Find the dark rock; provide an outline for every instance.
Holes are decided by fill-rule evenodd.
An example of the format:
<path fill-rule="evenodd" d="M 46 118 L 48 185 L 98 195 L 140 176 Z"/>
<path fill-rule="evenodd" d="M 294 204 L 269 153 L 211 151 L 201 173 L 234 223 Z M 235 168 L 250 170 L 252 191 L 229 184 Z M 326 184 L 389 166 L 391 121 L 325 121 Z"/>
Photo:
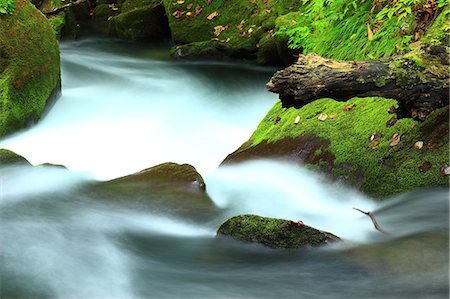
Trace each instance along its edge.
<path fill-rule="evenodd" d="M 220 226 L 216 235 L 230 237 L 244 242 L 259 243 L 266 246 L 274 248 L 298 248 L 308 246 L 317 246 L 340 240 L 340 238 L 330 233 L 324 232 L 303 224 L 282 219 L 270 218 L 253 215 L 239 215 L 228 220 Z"/>

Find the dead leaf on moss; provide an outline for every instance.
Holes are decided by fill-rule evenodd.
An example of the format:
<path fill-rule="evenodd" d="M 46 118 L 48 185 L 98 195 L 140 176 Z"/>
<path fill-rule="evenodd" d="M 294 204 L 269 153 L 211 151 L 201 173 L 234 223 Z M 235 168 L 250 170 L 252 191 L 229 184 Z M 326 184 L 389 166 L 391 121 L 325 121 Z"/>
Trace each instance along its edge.
<path fill-rule="evenodd" d="M 220 25 L 215 27 L 214 28 L 214 34 L 217 36 L 219 36 L 222 32 L 223 31 L 229 28 L 227 27 L 229 26 L 224 26 Z"/>
<path fill-rule="evenodd" d="M 218 16 L 219 15 L 217 11 L 216 11 L 212 13 L 209 15 L 208 15 L 207 19 L 210 20 L 211 20 Z"/>
<path fill-rule="evenodd" d="M 339 114 L 335 113 L 331 115 L 330 118 L 335 119 L 339 116 L 337 115 Z"/>
<path fill-rule="evenodd" d="M 425 162 L 419 167 L 419 171 L 423 173 L 424 173 L 430 169 L 431 169 L 432 165 L 432 163 L 430 162 Z"/>
<path fill-rule="evenodd" d="M 198 16 L 201 12 L 202 14 L 203 8 L 199 5 L 197 5 L 195 9 L 195 15 Z"/>
<path fill-rule="evenodd" d="M 438 144 L 436 143 L 428 143 L 427 147 L 428 149 L 432 149 L 437 148 Z"/>
<path fill-rule="evenodd" d="M 300 116 L 297 116 L 295 119 L 294 123 L 297 124 L 298 124 L 300 120 Z"/>
<path fill-rule="evenodd" d="M 279 117 L 278 115 L 274 121 L 274 124 L 277 124 L 281 119 L 280 115 Z"/>
<path fill-rule="evenodd" d="M 392 140 L 389 145 L 392 147 L 396 146 L 400 141 L 401 140 L 400 135 L 396 134 L 394 134 Z"/>
<path fill-rule="evenodd" d="M 184 10 L 183 12 L 176 10 L 178 11 L 175 11 L 172 15 L 173 17 L 177 19 L 183 16 L 185 14 Z"/>
<path fill-rule="evenodd" d="M 321 121 L 325 121 L 328 117 L 328 115 L 324 113 L 321 113 L 318 117 L 319 120 Z"/>
<path fill-rule="evenodd" d="M 371 141 L 375 141 L 379 140 L 382 136 L 382 134 L 377 132 L 375 132 L 370 136 L 369 140 Z"/>
<path fill-rule="evenodd" d="M 372 30 L 369 24 L 367 24 L 368 38 L 369 42 L 370 41 L 373 39 L 374 35 Z"/>
<path fill-rule="evenodd" d="M 418 149 L 422 149 L 424 144 L 423 141 L 417 141 L 414 145 L 415 148 Z"/>
<path fill-rule="evenodd" d="M 193 7 L 193 3 L 191 3 L 187 5 L 186 8 L 188 10 L 192 8 Z"/>
<path fill-rule="evenodd" d="M 177 4 L 181 4 L 180 5 L 184 3 L 184 0 L 178 0 L 177 3 Z"/>
<path fill-rule="evenodd" d="M 439 170 L 439 174 L 442 176 L 448 176 L 450 173 L 450 166 L 447 164 L 443 165 Z"/>
<path fill-rule="evenodd" d="M 387 110 L 389 114 L 392 114 L 396 112 L 396 107 L 392 105 L 388 110 Z"/>
<path fill-rule="evenodd" d="M 356 104 L 350 104 L 352 105 L 348 105 L 344 106 L 343 111 L 347 112 L 351 110 L 355 107 L 356 107 Z"/>
<path fill-rule="evenodd" d="M 371 148 L 374 149 L 378 146 L 379 142 L 377 141 L 371 141 Z"/>
<path fill-rule="evenodd" d="M 394 117 L 392 118 L 386 122 L 386 127 L 388 128 L 392 127 L 396 123 L 398 119 Z"/>

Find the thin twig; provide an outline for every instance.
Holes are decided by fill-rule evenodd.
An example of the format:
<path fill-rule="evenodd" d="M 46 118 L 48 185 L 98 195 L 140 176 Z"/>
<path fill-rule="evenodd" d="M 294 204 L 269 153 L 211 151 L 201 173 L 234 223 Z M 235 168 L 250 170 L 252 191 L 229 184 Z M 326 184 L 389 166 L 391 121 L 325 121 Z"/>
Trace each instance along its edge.
<path fill-rule="evenodd" d="M 371 212 L 365 212 L 357 208 L 352 208 L 370 217 L 371 220 L 375 228 L 376 229 L 381 232 L 385 234 L 389 234 L 383 229 L 382 229 Z"/>

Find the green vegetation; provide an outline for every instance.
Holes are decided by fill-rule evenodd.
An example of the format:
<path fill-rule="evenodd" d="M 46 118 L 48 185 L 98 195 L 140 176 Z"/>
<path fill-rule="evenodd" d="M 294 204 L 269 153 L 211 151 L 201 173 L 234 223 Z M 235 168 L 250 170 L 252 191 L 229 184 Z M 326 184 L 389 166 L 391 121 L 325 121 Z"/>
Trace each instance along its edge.
<path fill-rule="evenodd" d="M 31 166 L 31 164 L 23 157 L 9 150 L 5 149 L 0 149 L 0 166 L 15 165 L 19 165 L 17 164 Z"/>
<path fill-rule="evenodd" d="M 289 37 L 289 47 L 300 50 L 304 54 L 312 52 L 334 59 L 362 59 L 386 57 L 398 53 L 408 51 L 410 43 L 419 40 L 427 30 L 435 16 L 439 15 L 435 22 L 437 28 L 432 31 L 439 31 L 438 40 L 444 40 L 449 37 L 448 19 L 449 9 L 444 0 L 429 3 L 423 0 L 373 1 L 348 1 L 344 0 L 328 1 L 324 0 L 316 1 L 302 0 L 303 7 L 300 11 L 291 13 L 277 19 L 277 30 L 276 35 Z M 436 15 L 429 14 L 431 9 Z"/>
<path fill-rule="evenodd" d="M 16 7 L 15 0 L 2 0 L 0 3 L 0 14 L 11 14 L 15 11 Z"/>
<path fill-rule="evenodd" d="M 330 141 L 330 145 L 323 149 L 329 151 L 335 155 L 334 167 L 332 171 L 337 175 L 343 175 L 350 176 L 356 182 L 357 173 L 363 171 L 364 178 L 361 189 L 368 194 L 380 198 L 419 187 L 432 186 L 448 186 L 448 177 L 439 176 L 439 168 L 448 162 L 448 107 L 434 111 L 422 124 L 408 118 L 398 120 L 393 127 L 387 128 L 386 122 L 396 115 L 387 113 L 388 107 L 397 106 L 395 100 L 374 97 L 370 98 L 354 98 L 346 102 L 340 102 L 329 99 L 320 99 L 306 105 L 300 109 L 292 108 L 283 108 L 280 101 L 270 110 L 250 139 L 251 146 L 255 146 L 264 141 L 275 142 L 291 137 L 296 138 L 308 134 L 312 134 Z M 369 140 L 370 136 L 376 132 L 382 135 L 374 147 Z M 419 167 L 426 162 L 432 163 L 431 169 L 423 173 L 419 171 Z M 397 146 L 390 146 L 394 134 L 398 134 L 401 139 Z M 422 149 L 415 149 L 414 144 L 418 141 L 423 141 L 425 145 Z M 322 121 L 317 118 L 321 114 L 327 114 L 327 119 Z M 350 111 L 343 111 L 343 107 L 355 105 Z M 297 125 L 293 121 L 300 116 L 300 121 Z M 341 165 L 348 165 L 352 167 L 335 167 Z M 276 118 L 281 118 L 277 123 Z"/>
<path fill-rule="evenodd" d="M 47 20 L 30 2 L 17 0 L 15 14 L 0 17 L 0 37 L 2 64 L 0 82 L 0 137 L 25 127 L 38 120 L 53 92 L 59 90 L 60 74 L 59 48 L 53 32 Z"/>

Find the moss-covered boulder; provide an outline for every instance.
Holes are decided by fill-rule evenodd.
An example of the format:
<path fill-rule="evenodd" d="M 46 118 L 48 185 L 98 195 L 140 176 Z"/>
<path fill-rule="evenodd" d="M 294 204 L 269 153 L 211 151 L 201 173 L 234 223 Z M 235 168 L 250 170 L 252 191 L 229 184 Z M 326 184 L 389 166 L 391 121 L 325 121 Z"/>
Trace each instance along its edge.
<path fill-rule="evenodd" d="M 0 133 L 1 137 L 26 127 L 38 121 L 48 103 L 59 95 L 60 89 L 60 70 L 59 47 L 53 31 L 45 17 L 28 1 L 22 1 L 16 0 L 16 9 L 12 15 L 0 15 Z"/>
<path fill-rule="evenodd" d="M 272 46 L 269 52 L 267 48 L 267 40 L 274 28 L 276 18 L 292 10 L 299 10 L 300 4 L 296 1 L 278 1 L 274 0 L 264 1 L 260 0 L 252 1 L 203 1 L 197 0 L 177 1 L 163 0 L 165 6 L 173 39 L 177 47 L 173 52 L 176 57 L 226 57 L 256 59 L 258 51 L 262 43 L 265 51 L 258 56 L 260 63 L 278 63 L 280 59 L 276 50 Z M 278 47 L 287 49 L 287 44 L 279 43 Z M 291 62 L 292 56 L 285 57 Z M 264 57 L 265 52 L 269 55 Z"/>
<path fill-rule="evenodd" d="M 89 190 L 90 193 L 96 193 L 88 195 L 110 202 L 113 201 L 128 207 L 132 207 L 152 212 L 156 211 L 175 215 L 181 217 L 186 217 L 196 221 L 207 219 L 211 220 L 219 211 L 207 194 L 205 190 L 205 184 L 202 177 L 193 166 L 187 164 L 165 163 L 131 175 L 104 182 L 100 182 L 93 184 Z"/>
<path fill-rule="evenodd" d="M 31 165 L 28 160 L 12 151 L 5 149 L 0 149 L 0 166 L 20 165 L 31 166 Z"/>
<path fill-rule="evenodd" d="M 160 1 L 147 1 L 143 3 L 140 2 L 135 4 L 128 3 L 128 1 L 122 5 L 122 13 L 109 19 L 109 29 L 111 35 L 130 40 L 150 40 L 166 38 L 170 37 L 170 31 L 164 7 Z M 143 6 L 139 5 L 146 4 Z"/>
<path fill-rule="evenodd" d="M 272 248 L 298 248 L 306 246 L 317 246 L 340 240 L 338 237 L 330 233 L 324 232 L 303 224 L 282 219 L 270 218 L 253 215 L 239 215 L 228 220 L 219 227 L 216 235 L 230 237 L 245 242 L 259 243 Z"/>
<path fill-rule="evenodd" d="M 289 160 L 326 173 L 333 178 L 351 185 L 372 196 L 381 198 L 420 187 L 449 186 L 449 178 L 442 173 L 441 168 L 448 163 L 449 143 L 449 115 L 448 106 L 434 111 L 422 122 L 408 118 L 397 119 L 395 108 L 399 106 L 395 100 L 376 97 L 369 98 L 355 98 L 342 102 L 327 98 L 317 100 L 300 108 L 284 108 L 281 102 L 277 102 L 260 124 L 248 141 L 225 159 L 224 164 L 260 158 L 272 158 Z"/>

